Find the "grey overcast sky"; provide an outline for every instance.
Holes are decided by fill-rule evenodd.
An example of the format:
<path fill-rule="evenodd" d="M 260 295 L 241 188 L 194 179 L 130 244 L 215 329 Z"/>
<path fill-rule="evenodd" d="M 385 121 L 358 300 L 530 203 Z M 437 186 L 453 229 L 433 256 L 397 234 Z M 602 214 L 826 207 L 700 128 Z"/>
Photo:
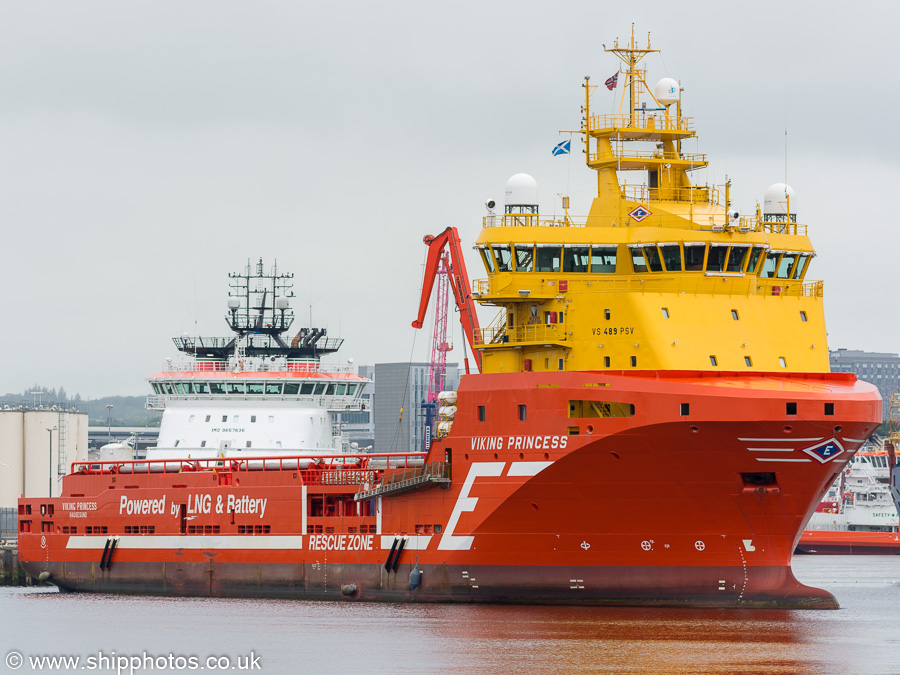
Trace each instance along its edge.
<path fill-rule="evenodd" d="M 601 84 L 619 65 L 600 45 L 628 35 L 632 24 L 663 53 L 646 59 L 649 82 L 668 75 L 682 80 L 686 114 L 694 116 L 711 168 L 697 182 L 733 180 L 736 206 L 751 213 L 767 186 L 785 176 L 784 129 L 788 128 L 787 180 L 798 192 L 794 203 L 819 252 L 809 275 L 825 280 L 829 346 L 896 352 L 900 349 L 893 289 L 900 240 L 898 218 L 886 213 L 900 186 L 896 31 L 900 12 L 895 2 L 633 2 L 361 2 L 107 1 L 0 2 L 0 204 L 3 300 L 1 393 L 41 384 L 88 396 L 145 393 L 145 378 L 176 353 L 169 338 L 183 333 L 225 335 L 226 274 L 260 257 L 296 274 L 297 328 L 307 324 L 311 300 L 314 323 L 346 338 L 341 356 L 365 363 L 427 358 L 431 323 L 412 340 L 425 250 L 421 237 L 457 225 L 468 248 L 477 236 L 487 196 L 502 199 L 506 178 L 523 170 L 539 180 L 543 213 L 553 213 L 559 193 L 571 193 L 575 213 L 587 213 L 594 183 L 580 156 L 551 157 L 560 129 L 578 128 L 584 75 Z M 600 88 L 594 98 L 595 109 L 609 106 L 613 95 Z M 468 257 L 471 277 L 485 276 L 474 256 Z M 451 357 L 462 357 L 459 329 Z"/>

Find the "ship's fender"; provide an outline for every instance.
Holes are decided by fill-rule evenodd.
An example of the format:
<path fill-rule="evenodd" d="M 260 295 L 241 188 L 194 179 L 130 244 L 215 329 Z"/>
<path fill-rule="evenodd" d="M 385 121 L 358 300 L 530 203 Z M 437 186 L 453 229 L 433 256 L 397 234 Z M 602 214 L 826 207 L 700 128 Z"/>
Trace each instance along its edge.
<path fill-rule="evenodd" d="M 410 573 L 409 580 L 410 590 L 414 591 L 420 586 L 422 573 L 416 565 Z"/>
<path fill-rule="evenodd" d="M 357 587 L 355 583 L 351 583 L 349 584 L 345 584 L 341 586 L 341 595 L 348 597 L 356 594 L 357 590 Z"/>

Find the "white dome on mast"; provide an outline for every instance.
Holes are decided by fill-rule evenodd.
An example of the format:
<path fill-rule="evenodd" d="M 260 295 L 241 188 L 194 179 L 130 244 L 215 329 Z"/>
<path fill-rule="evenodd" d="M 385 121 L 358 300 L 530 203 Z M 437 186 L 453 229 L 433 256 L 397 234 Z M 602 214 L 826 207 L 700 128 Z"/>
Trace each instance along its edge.
<path fill-rule="evenodd" d="M 536 180 L 528 174 L 520 173 L 514 175 L 507 181 L 505 189 L 505 213 L 538 213 L 539 200 L 538 195 L 538 186 Z"/>

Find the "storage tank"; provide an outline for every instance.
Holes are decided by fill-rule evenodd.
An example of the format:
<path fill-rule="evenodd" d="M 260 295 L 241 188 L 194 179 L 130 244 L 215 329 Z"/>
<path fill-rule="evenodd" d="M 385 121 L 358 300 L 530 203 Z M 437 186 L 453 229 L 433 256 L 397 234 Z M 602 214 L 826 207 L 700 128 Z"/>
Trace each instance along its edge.
<path fill-rule="evenodd" d="M 52 489 L 52 496 L 59 496 L 61 484 L 58 480 L 58 428 L 59 412 L 50 410 L 32 410 L 24 413 L 24 455 L 25 477 L 24 493 L 26 497 L 46 497 Z M 51 433 L 47 430 L 52 428 L 52 452 L 51 449 Z"/>
<path fill-rule="evenodd" d="M 25 466 L 24 461 L 24 413 L 19 410 L 1 410 L 0 415 L 0 508 L 16 508 L 18 499 L 24 491 Z"/>
<path fill-rule="evenodd" d="M 67 454 L 67 461 L 65 469 L 66 473 L 69 472 L 72 462 L 88 461 L 88 417 L 87 413 L 82 413 L 70 413 L 70 439 L 74 446 L 69 448 Z"/>

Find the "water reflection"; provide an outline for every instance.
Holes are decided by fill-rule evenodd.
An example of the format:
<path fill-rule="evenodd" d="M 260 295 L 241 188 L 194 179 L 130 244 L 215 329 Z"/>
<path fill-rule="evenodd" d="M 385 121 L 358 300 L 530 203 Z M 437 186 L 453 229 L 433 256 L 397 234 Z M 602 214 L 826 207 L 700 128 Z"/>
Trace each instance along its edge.
<path fill-rule="evenodd" d="M 47 593 L 23 589 L 0 589 L 0 612 L 16 620 L 4 622 L 3 646 L 33 653 L 71 653 L 85 655 L 98 652 L 213 655 L 244 655 L 252 651 L 262 656 L 263 673 L 530 673 L 541 672 L 638 673 L 897 673 L 895 653 L 900 653 L 900 640 L 894 628 L 900 618 L 900 567 L 893 558 L 815 558 L 794 565 L 803 582 L 827 588 L 837 595 L 844 609 L 836 611 L 705 610 L 449 605 L 387 605 L 346 602 L 326 603 L 262 600 L 188 599 Z"/>

